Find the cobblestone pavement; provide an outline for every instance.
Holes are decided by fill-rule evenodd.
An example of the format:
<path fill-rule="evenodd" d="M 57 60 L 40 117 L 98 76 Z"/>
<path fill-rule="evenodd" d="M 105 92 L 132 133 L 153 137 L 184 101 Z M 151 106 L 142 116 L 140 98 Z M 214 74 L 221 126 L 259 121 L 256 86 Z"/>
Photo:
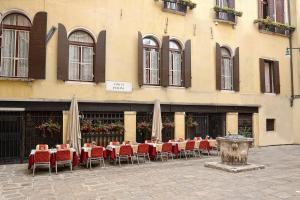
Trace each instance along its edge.
<path fill-rule="evenodd" d="M 152 199 L 208 199 L 265 199 L 269 200 L 276 199 L 300 199 L 300 146 L 277 146 L 251 149 L 249 162 L 266 165 L 266 169 L 235 174 L 230 173 L 204 167 L 204 162 L 217 160 L 217 157 L 203 158 L 201 159 L 177 160 L 165 162 L 154 162 L 133 166 L 125 164 L 122 167 L 109 165 L 105 168 L 101 168 L 96 166 L 91 170 L 79 167 L 71 173 L 67 169 L 60 171 L 58 175 L 53 174 L 49 177 L 46 171 L 38 171 L 35 177 L 26 168 L 27 164 L 17 165 L 0 165 L 0 199 L 68 199 L 139 199 L 143 200 Z"/>

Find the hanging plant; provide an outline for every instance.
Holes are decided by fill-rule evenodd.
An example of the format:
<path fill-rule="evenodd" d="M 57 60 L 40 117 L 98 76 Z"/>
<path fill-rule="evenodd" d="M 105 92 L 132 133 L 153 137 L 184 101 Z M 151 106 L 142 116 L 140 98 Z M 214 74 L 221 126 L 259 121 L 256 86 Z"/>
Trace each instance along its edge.
<path fill-rule="evenodd" d="M 235 16 L 242 17 L 243 13 L 239 11 L 234 10 L 236 9 L 225 7 L 215 6 L 214 8 L 215 12 L 222 12 L 235 15 Z"/>
<path fill-rule="evenodd" d="M 196 8 L 197 4 L 195 3 L 191 0 L 178 0 L 178 3 L 188 7 L 190 8 L 188 9 L 192 9 L 191 10 L 195 8 Z"/>
<path fill-rule="evenodd" d="M 103 124 L 100 122 L 96 122 L 98 123 L 93 124 L 93 129 L 95 133 L 107 133 L 111 131 L 111 126 L 107 124 Z"/>
<path fill-rule="evenodd" d="M 285 24 L 277 22 L 275 22 L 272 18 L 268 16 L 266 19 L 260 19 L 262 18 L 254 20 L 254 24 L 258 23 L 259 24 L 265 26 L 267 28 L 271 27 L 289 31 L 293 32 L 296 29 L 294 28 L 296 27 Z"/>
<path fill-rule="evenodd" d="M 144 121 L 140 122 L 138 122 L 137 125 L 137 131 L 139 132 L 148 131 L 146 132 L 151 132 L 152 128 L 152 123 Z"/>
<path fill-rule="evenodd" d="M 41 131 L 42 131 L 44 137 L 46 137 L 46 134 L 52 134 L 50 135 L 56 134 L 60 134 L 61 126 L 58 122 L 55 122 L 51 119 L 49 119 L 49 120 L 42 123 L 36 126 L 35 128 Z"/>
<path fill-rule="evenodd" d="M 186 125 L 188 125 L 186 126 L 190 128 L 194 128 L 198 126 L 199 126 L 198 122 L 193 120 L 193 116 L 191 115 L 189 115 L 187 119 Z"/>
<path fill-rule="evenodd" d="M 175 123 L 170 121 L 169 118 L 166 118 L 162 124 L 163 128 L 174 128 L 175 127 Z"/>
<path fill-rule="evenodd" d="M 82 133 L 89 133 L 93 131 L 92 122 L 91 120 L 83 120 L 81 123 L 80 129 Z"/>
<path fill-rule="evenodd" d="M 112 123 L 108 126 L 110 126 L 112 131 L 123 133 L 124 133 L 124 129 L 125 131 L 124 126 L 124 124 L 120 121 L 116 121 L 118 122 Z"/>

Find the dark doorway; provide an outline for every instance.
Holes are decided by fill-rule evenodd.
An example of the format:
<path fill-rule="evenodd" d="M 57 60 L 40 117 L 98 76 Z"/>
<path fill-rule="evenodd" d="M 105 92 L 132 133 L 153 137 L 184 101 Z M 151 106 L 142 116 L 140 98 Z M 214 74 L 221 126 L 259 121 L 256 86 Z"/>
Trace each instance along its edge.
<path fill-rule="evenodd" d="M 24 127 L 23 129 L 24 123 L 23 124 L 24 113 L 22 112 L 0 112 L 0 162 L 1 164 L 12 163 L 18 163 L 22 162 L 22 146 L 23 146 L 22 142 L 22 138 Z"/>

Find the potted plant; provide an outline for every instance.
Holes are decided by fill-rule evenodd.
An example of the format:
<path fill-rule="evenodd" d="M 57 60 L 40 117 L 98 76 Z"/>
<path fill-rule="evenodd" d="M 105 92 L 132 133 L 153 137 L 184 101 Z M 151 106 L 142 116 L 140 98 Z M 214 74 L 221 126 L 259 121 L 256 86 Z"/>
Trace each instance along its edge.
<path fill-rule="evenodd" d="M 163 128 L 163 129 L 168 128 L 174 128 L 175 127 L 175 123 L 170 121 L 169 117 L 168 119 L 167 117 L 163 122 L 162 124 Z"/>
<path fill-rule="evenodd" d="M 112 131 L 117 132 L 123 134 L 125 130 L 124 128 L 124 124 L 120 121 L 116 121 L 118 122 L 112 123 L 110 124 L 111 128 Z"/>
<path fill-rule="evenodd" d="M 145 132 L 143 131 L 147 132 L 151 132 L 152 127 L 152 123 L 145 121 L 141 121 L 143 122 L 138 122 L 137 125 L 137 131 L 140 132 Z"/>
<path fill-rule="evenodd" d="M 199 126 L 198 122 L 193 120 L 193 116 L 191 115 L 190 114 L 187 118 L 187 120 L 186 124 L 188 128 L 194 128 L 198 126 Z"/>
<path fill-rule="evenodd" d="M 242 17 L 243 13 L 239 11 L 236 11 L 236 10 L 232 8 L 226 7 L 215 6 L 214 8 L 215 12 L 221 12 L 229 14 L 231 14 L 238 17 Z"/>
<path fill-rule="evenodd" d="M 273 30 L 276 28 L 281 29 L 279 30 L 289 31 L 290 34 L 292 32 L 296 29 L 294 28 L 296 27 L 285 24 L 277 22 L 275 22 L 272 18 L 268 16 L 266 19 L 259 18 L 259 19 L 254 20 L 254 24 L 256 24 L 256 23 L 264 27 L 264 29 L 268 31 Z"/>
<path fill-rule="evenodd" d="M 89 133 L 93 131 L 92 122 L 91 120 L 83 120 L 81 123 L 80 129 L 82 133 Z"/>
<path fill-rule="evenodd" d="M 36 126 L 35 128 L 41 131 L 43 136 L 44 137 L 46 137 L 48 133 L 49 134 L 52 136 L 55 134 L 60 134 L 61 126 L 58 122 L 55 122 L 51 119 L 47 120 L 49 121 L 45 121 Z"/>

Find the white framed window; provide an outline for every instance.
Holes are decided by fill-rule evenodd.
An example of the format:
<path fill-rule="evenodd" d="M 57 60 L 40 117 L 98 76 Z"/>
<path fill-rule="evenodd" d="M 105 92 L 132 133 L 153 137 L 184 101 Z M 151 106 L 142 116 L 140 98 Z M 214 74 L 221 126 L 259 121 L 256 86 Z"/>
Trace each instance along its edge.
<path fill-rule="evenodd" d="M 1 46 L 2 50 L 1 55 L 0 76 L 4 77 L 21 78 L 28 77 L 28 65 L 29 43 L 29 39 L 31 23 L 29 19 L 23 14 L 14 13 L 8 15 L 3 19 L 1 23 L 3 28 Z"/>
<path fill-rule="evenodd" d="M 94 46 L 95 46 L 93 38 L 86 32 L 82 31 L 81 29 L 70 34 L 69 39 L 69 80 L 76 81 L 93 81 L 94 77 L 93 69 L 94 53 Z"/>
<path fill-rule="evenodd" d="M 144 63 L 143 64 L 144 68 L 143 73 L 143 83 L 147 85 L 159 85 L 160 83 L 160 74 L 159 55 L 159 46 L 157 41 L 152 37 L 147 37 L 143 38 L 143 59 Z"/>
<path fill-rule="evenodd" d="M 178 42 L 174 40 L 170 40 L 169 45 L 170 50 L 169 55 L 169 85 L 174 86 L 182 86 L 182 81 L 183 83 L 182 76 L 182 49 Z"/>
<path fill-rule="evenodd" d="M 227 48 L 223 47 L 221 47 L 221 89 L 224 90 L 233 90 L 233 60 L 230 52 Z"/>

